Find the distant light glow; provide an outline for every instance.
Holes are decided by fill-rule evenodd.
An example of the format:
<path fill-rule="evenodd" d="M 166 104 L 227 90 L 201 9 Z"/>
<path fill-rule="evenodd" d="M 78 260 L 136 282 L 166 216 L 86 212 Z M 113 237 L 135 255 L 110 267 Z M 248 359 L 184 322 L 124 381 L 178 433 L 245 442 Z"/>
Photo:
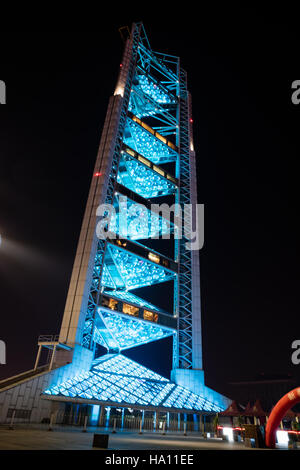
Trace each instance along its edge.
<path fill-rule="evenodd" d="M 230 427 L 223 427 L 223 432 L 224 436 L 227 436 L 229 441 L 229 442 L 233 442 L 234 441 L 233 434 L 233 429 Z"/>
<path fill-rule="evenodd" d="M 114 96 L 119 95 L 123 97 L 124 95 L 124 86 L 118 85 L 115 90 L 114 95 Z"/>
<path fill-rule="evenodd" d="M 283 430 L 278 430 L 276 433 L 277 440 L 278 444 L 288 446 L 289 439 L 288 434 L 288 432 Z"/>

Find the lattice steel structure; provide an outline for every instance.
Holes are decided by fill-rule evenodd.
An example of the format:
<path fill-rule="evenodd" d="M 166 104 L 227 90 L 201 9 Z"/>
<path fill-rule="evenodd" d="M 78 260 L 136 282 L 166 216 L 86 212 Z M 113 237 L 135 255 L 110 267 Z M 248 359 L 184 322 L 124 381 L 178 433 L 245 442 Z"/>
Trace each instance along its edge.
<path fill-rule="evenodd" d="M 199 253 L 188 248 L 192 231 L 192 212 L 186 208 L 195 207 L 197 202 L 196 169 L 192 130 L 191 98 L 187 88 L 187 75 L 181 66 L 179 57 L 152 51 L 142 23 L 132 25 L 131 35 L 127 40 L 114 95 L 110 99 L 75 261 L 59 341 L 73 347 L 79 344 L 93 352 L 93 358 L 97 357 L 98 345 L 104 346 L 110 354 L 120 353 L 126 349 L 169 336 L 173 336 L 173 365 L 172 378 L 176 383 L 186 386 L 192 391 L 205 393 L 202 358 Z M 149 287 L 164 282 L 173 283 L 171 311 L 166 312 L 153 302 L 136 293 L 136 289 Z M 145 240 L 154 238 L 166 238 L 169 233 L 173 241 L 173 256 L 169 257 L 151 249 Z M 173 218 L 167 217 L 162 206 L 165 202 L 176 205 Z M 102 229 L 108 232 L 110 236 L 100 237 L 96 227 L 100 220 Z M 114 208 L 113 213 L 109 210 L 99 213 L 99 204 Z M 153 210 L 153 201 L 158 205 L 158 210 Z M 178 225 L 184 221 L 184 231 Z"/>
<path fill-rule="evenodd" d="M 54 386 L 50 389 L 45 390 L 45 395 L 50 395 L 66 402 L 71 398 L 78 397 L 82 400 L 98 401 L 113 406 L 120 406 L 120 402 L 129 406 L 137 406 L 149 408 L 164 408 L 169 411 L 181 409 L 186 410 L 216 412 L 220 412 L 222 408 L 217 404 L 201 396 L 197 395 L 189 390 L 170 381 L 156 373 L 119 354 L 109 354 L 97 359 L 90 371 L 83 371 L 61 384 Z"/>
<path fill-rule="evenodd" d="M 196 179 L 191 128 L 191 112 L 186 73 L 181 67 L 179 57 L 152 52 L 142 23 L 133 24 L 131 35 L 127 42 L 114 95 L 110 100 L 79 243 L 60 337 L 60 341 L 73 346 L 78 343 L 89 349 L 95 349 L 95 343 L 103 345 L 110 351 L 120 351 L 126 347 L 115 340 L 117 322 L 126 332 L 128 321 L 124 316 L 124 311 L 141 319 L 153 319 L 146 328 L 152 333 L 137 339 L 136 345 L 170 335 L 174 336 L 174 368 L 193 368 L 202 369 L 200 304 L 198 297 L 192 298 L 194 278 L 194 290 L 200 290 L 199 271 L 195 255 L 186 247 L 191 226 L 191 214 L 184 210 L 185 205 L 196 205 L 196 197 L 191 188 L 191 181 Z M 182 238 L 175 239 L 173 260 L 147 247 L 141 240 L 173 234 L 177 225 L 164 218 L 164 213 L 151 211 L 152 200 L 159 205 L 165 203 L 166 199 L 182 206 L 185 231 Z M 129 300 L 128 291 L 171 280 L 174 284 L 173 310 L 168 316 L 157 307 L 148 306 L 149 313 L 140 312 L 144 300 L 133 293 Z M 97 218 L 96 211 L 100 203 L 114 206 L 116 211 L 111 217 L 108 230 L 117 237 L 98 239 L 96 233 Z M 126 201 L 127 234 L 123 229 L 119 215 L 124 197 Z M 197 336 L 197 342 L 193 341 L 193 334 Z M 128 298 L 125 306 L 124 293 Z"/>
<path fill-rule="evenodd" d="M 192 131 L 191 98 L 187 88 L 187 75 L 181 66 L 179 57 L 156 52 L 151 49 L 142 23 L 135 23 L 127 40 L 115 90 L 109 102 L 76 254 L 59 339 L 48 344 L 41 340 L 35 369 L 37 369 L 41 347 L 46 346 L 53 350 L 50 370 L 41 391 L 45 399 L 125 406 L 196 412 L 216 412 L 228 407 L 228 399 L 205 386 L 202 359 L 199 251 L 190 249 L 193 228 L 191 208 L 197 205 L 196 167 Z M 169 380 L 130 360 L 122 354 L 123 350 L 171 336 L 173 340 L 173 369 Z M 166 287 L 165 291 L 171 298 L 169 312 L 162 308 L 152 287 L 164 283 Z M 163 239 L 170 237 L 171 254 L 163 254 Z M 104 347 L 108 353 L 101 357 L 100 350 Z M 175 211 L 170 219 L 168 211 L 169 207 Z M 152 238 L 159 248 L 154 251 Z"/>

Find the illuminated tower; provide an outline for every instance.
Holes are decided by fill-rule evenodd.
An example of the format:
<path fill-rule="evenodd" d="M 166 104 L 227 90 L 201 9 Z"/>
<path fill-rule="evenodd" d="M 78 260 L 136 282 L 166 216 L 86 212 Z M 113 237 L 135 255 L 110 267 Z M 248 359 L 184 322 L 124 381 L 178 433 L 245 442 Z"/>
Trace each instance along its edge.
<path fill-rule="evenodd" d="M 69 402 L 109 404 L 113 406 L 134 406 L 144 409 L 163 409 L 189 412 L 220 411 L 228 405 L 227 399 L 205 386 L 202 363 L 199 246 L 191 241 L 197 201 L 196 168 L 192 132 L 191 98 L 187 88 L 187 77 L 178 57 L 152 51 L 142 23 L 135 23 L 127 39 L 115 91 L 109 102 L 76 254 L 59 338 L 49 341 L 40 339 L 39 345 L 52 349 L 51 372 L 43 372 L 45 379 L 41 392 L 44 399 Z M 169 336 L 173 337 L 173 368 L 170 381 L 149 370 L 124 356 L 122 351 Z M 162 308 L 154 287 L 162 283 L 166 286 L 164 293 L 171 298 L 169 312 Z M 108 351 L 103 355 L 103 347 Z"/>

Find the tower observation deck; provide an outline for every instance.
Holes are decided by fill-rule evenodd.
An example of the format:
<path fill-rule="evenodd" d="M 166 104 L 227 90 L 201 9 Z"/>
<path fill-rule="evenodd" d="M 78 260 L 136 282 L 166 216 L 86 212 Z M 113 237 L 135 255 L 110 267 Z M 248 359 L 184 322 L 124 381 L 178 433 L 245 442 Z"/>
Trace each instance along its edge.
<path fill-rule="evenodd" d="M 44 376 L 40 391 L 44 409 L 51 401 L 67 402 L 191 413 L 218 412 L 228 407 L 228 399 L 205 386 L 202 359 L 199 248 L 192 240 L 197 201 L 196 166 L 192 131 L 191 96 L 187 88 L 187 75 L 181 66 L 179 57 L 152 51 L 142 23 L 134 23 L 126 43 L 115 89 L 109 101 L 76 254 L 59 337 L 47 346 L 52 350 L 51 370 L 39 372 Z M 171 336 L 173 342 L 171 381 L 127 358 L 122 351 Z M 156 291 L 158 283 L 162 285 L 168 302 L 162 303 Z M 35 381 L 34 374 L 27 381 Z M 2 392 L 0 382 L 0 410 Z M 37 358 L 35 370 L 39 371 Z"/>

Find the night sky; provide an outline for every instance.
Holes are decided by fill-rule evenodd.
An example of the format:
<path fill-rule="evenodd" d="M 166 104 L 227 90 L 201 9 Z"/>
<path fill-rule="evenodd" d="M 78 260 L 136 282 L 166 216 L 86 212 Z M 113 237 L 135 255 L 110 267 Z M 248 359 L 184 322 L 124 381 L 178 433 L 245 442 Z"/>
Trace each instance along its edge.
<path fill-rule="evenodd" d="M 7 85 L 7 105 L 0 107 L 0 230 L 3 240 L 0 250 L 0 337 L 7 345 L 7 365 L 0 365 L 0 378 L 32 368 L 35 359 L 38 334 L 58 334 L 83 215 L 109 97 L 114 90 L 123 48 L 117 27 L 143 20 L 153 50 L 179 55 L 187 72 L 193 103 L 194 137 L 198 170 L 198 203 L 205 203 L 205 244 L 200 253 L 204 364 L 207 384 L 221 392 L 230 393 L 229 381 L 253 378 L 257 374 L 289 374 L 300 379 L 300 367 L 291 363 L 291 342 L 300 338 L 299 319 L 300 294 L 299 241 L 299 142 L 300 107 L 291 103 L 291 83 L 300 78 L 299 63 L 300 30 L 281 20 L 257 14 L 241 14 L 239 21 L 223 22 L 211 15 L 192 25 L 186 20 L 169 23 L 154 21 L 134 15 L 115 21 L 109 21 L 93 32 L 12 32 L 0 33 L 7 46 L 0 54 L 0 77 Z M 165 375 L 170 372 L 171 342 L 164 340 L 127 352 L 131 357 Z"/>

